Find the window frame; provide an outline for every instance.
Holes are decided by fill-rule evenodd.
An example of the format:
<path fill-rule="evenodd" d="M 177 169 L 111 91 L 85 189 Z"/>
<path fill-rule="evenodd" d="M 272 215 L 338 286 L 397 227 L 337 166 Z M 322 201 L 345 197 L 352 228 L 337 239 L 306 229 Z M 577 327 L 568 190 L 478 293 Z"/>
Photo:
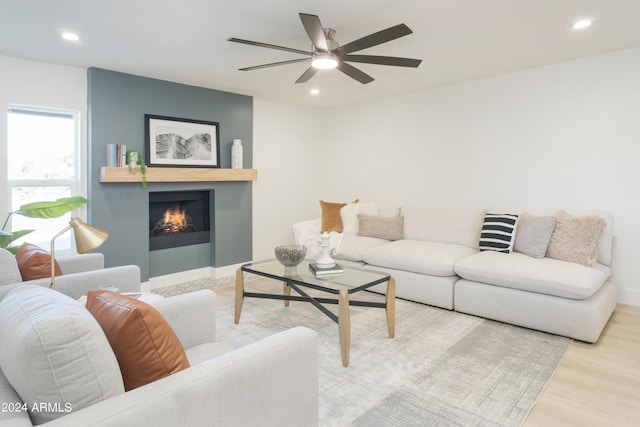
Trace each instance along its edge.
<path fill-rule="evenodd" d="M 68 186 L 70 190 L 70 195 L 83 195 L 82 187 L 84 180 L 82 173 L 83 169 L 82 148 L 82 133 L 81 111 L 67 108 L 57 108 L 15 104 L 8 104 L 6 112 L 7 136 L 6 143 L 6 158 L 4 165 L 6 172 L 6 204 L 9 212 L 13 210 L 13 189 L 19 187 L 53 187 Z M 13 179 L 9 177 L 8 155 L 11 144 L 9 137 L 9 118 L 11 114 L 23 114 L 35 116 L 44 116 L 66 118 L 72 119 L 74 123 L 73 159 L 74 157 L 73 177 L 69 179 Z M 62 248 L 55 253 L 64 253 L 70 251 L 75 251 L 75 242 L 72 238 L 72 232 L 59 237 L 56 241 L 61 243 Z M 86 206 L 69 214 L 74 216 L 86 214 Z M 7 230 L 13 231 L 11 217 L 7 225 Z"/>

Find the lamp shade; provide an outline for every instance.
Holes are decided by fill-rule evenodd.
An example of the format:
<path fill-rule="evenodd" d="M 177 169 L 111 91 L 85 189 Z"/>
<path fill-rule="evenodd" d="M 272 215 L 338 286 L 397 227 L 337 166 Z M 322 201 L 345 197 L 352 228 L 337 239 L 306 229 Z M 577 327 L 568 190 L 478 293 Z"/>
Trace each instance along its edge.
<path fill-rule="evenodd" d="M 85 223 L 76 217 L 69 222 L 74 231 L 77 252 L 83 254 L 95 249 L 102 245 L 107 239 L 109 234 L 106 230 Z"/>

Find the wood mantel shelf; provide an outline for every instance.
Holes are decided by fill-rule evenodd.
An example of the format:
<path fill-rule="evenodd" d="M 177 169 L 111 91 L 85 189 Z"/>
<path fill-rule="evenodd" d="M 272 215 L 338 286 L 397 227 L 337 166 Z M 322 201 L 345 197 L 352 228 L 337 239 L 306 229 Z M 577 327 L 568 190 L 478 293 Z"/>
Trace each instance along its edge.
<path fill-rule="evenodd" d="M 169 168 L 147 167 L 146 176 L 147 182 L 198 182 L 221 181 L 253 181 L 257 180 L 257 170 L 253 169 L 199 168 Z M 134 173 L 130 173 L 127 167 L 100 167 L 99 172 L 99 181 L 103 183 L 109 183 L 142 182 L 142 177 L 139 172 Z"/>

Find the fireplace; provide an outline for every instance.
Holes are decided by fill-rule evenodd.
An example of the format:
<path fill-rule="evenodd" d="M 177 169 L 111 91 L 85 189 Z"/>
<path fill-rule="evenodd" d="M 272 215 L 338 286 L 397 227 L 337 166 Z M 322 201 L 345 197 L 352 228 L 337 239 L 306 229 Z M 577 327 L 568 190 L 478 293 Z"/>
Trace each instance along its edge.
<path fill-rule="evenodd" d="M 210 242 L 210 191 L 172 191 L 168 192 L 149 192 L 149 250 L 151 251 L 198 244 Z"/>

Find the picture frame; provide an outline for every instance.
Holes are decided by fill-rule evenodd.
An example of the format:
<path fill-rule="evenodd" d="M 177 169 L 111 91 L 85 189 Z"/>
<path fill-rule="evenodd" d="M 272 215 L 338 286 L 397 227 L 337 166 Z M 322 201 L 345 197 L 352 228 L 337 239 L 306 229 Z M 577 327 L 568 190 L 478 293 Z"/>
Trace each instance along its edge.
<path fill-rule="evenodd" d="M 145 114 L 146 161 L 149 167 L 189 167 L 220 168 L 220 162 L 219 123 L 215 122 Z"/>

